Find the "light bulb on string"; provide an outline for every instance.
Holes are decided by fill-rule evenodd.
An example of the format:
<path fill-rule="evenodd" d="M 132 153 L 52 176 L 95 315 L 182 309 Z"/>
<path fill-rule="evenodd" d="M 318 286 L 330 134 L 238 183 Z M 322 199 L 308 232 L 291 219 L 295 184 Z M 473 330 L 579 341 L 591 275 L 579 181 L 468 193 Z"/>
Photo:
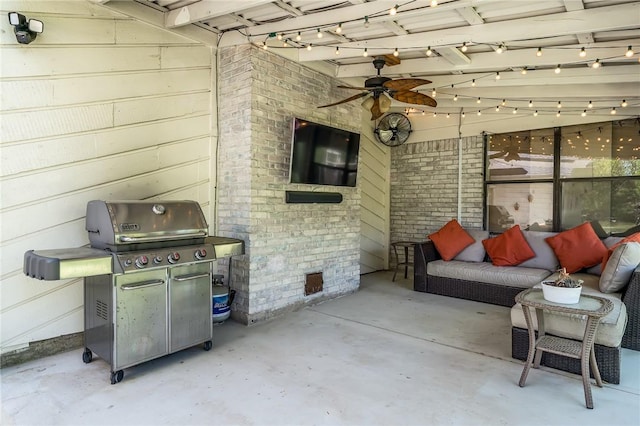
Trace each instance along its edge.
<path fill-rule="evenodd" d="M 501 105 L 504 106 L 506 105 L 506 99 L 503 99 Z"/>
<path fill-rule="evenodd" d="M 481 104 L 481 99 L 482 98 L 478 97 L 476 102 L 479 104 L 480 102 Z"/>
<path fill-rule="evenodd" d="M 589 101 L 588 106 L 589 109 L 593 108 L 593 104 L 592 101 Z"/>
<path fill-rule="evenodd" d="M 499 72 L 496 72 L 495 80 L 500 80 L 501 77 Z"/>
<path fill-rule="evenodd" d="M 310 51 L 312 50 L 312 45 L 310 42 L 307 46 L 307 50 Z"/>
<path fill-rule="evenodd" d="M 561 72 L 561 66 L 562 65 L 558 64 L 554 71 L 557 75 L 558 74 Z"/>
<path fill-rule="evenodd" d="M 632 48 L 632 46 L 628 46 L 628 48 L 625 54 L 626 57 L 630 57 L 633 56 L 634 52 Z"/>
<path fill-rule="evenodd" d="M 461 117 L 464 118 L 465 118 L 465 115 L 466 117 L 464 110 L 461 114 Z"/>
<path fill-rule="evenodd" d="M 558 101 L 557 108 L 560 108 L 558 109 L 562 108 L 562 106 L 561 101 Z"/>
<path fill-rule="evenodd" d="M 533 114 L 534 116 L 538 116 L 538 112 L 536 109 Z"/>
<path fill-rule="evenodd" d="M 339 46 L 336 46 L 335 53 L 337 55 L 341 54 L 340 53 Z"/>
<path fill-rule="evenodd" d="M 523 75 L 526 75 L 527 73 L 527 68 L 525 67 L 523 67 L 521 71 L 522 76 Z"/>
<path fill-rule="evenodd" d="M 600 67 L 601 65 L 600 61 L 599 59 L 595 59 L 597 60 L 592 64 L 592 68 L 594 68 L 595 69 Z"/>
<path fill-rule="evenodd" d="M 368 55 L 368 50 L 369 49 L 365 48 L 363 54 L 364 57 L 367 57 Z"/>
<path fill-rule="evenodd" d="M 617 112 L 615 107 L 613 107 L 610 112 L 610 114 L 615 115 Z"/>
<path fill-rule="evenodd" d="M 432 7 L 436 7 L 438 5 L 438 1 L 436 0 L 431 0 L 430 5 Z"/>
<path fill-rule="evenodd" d="M 342 32 L 342 23 L 339 23 L 337 27 L 336 28 L 335 32 L 339 34 L 343 33 Z"/>
<path fill-rule="evenodd" d="M 430 46 L 429 46 L 426 52 L 427 57 L 428 56 L 431 56 L 433 52 L 432 51 Z"/>
<path fill-rule="evenodd" d="M 496 112 L 499 112 L 500 111 L 500 107 L 498 104 L 495 109 Z"/>
<path fill-rule="evenodd" d="M 396 15 L 398 6 L 397 4 L 393 6 L 389 11 L 389 15 L 393 16 Z"/>
<path fill-rule="evenodd" d="M 289 39 L 285 39 L 283 42 L 283 47 L 288 47 L 288 43 Z"/>
<path fill-rule="evenodd" d="M 515 109 L 511 112 L 514 114 L 517 114 L 518 108 L 514 108 Z"/>
<path fill-rule="evenodd" d="M 562 112 L 558 111 L 557 110 L 556 117 L 560 117 L 561 113 Z"/>
<path fill-rule="evenodd" d="M 396 47 L 393 53 L 393 56 L 396 57 L 400 56 L 399 55 L 398 47 L 397 49 Z"/>
<path fill-rule="evenodd" d="M 466 52 L 467 50 L 467 46 L 466 42 L 463 42 L 461 49 L 462 52 Z"/>
<path fill-rule="evenodd" d="M 437 89 L 433 88 L 431 94 L 432 97 L 436 97 L 436 90 Z"/>
<path fill-rule="evenodd" d="M 621 105 L 622 107 L 626 107 L 628 105 L 627 101 L 623 99 L 623 102 L 622 100 Z"/>
<path fill-rule="evenodd" d="M 477 115 L 480 116 L 482 114 L 480 109 L 479 111 L 478 109 Z"/>
<path fill-rule="evenodd" d="M 280 42 L 283 38 L 283 34 L 281 33 L 277 35 L 277 38 Z"/>
<path fill-rule="evenodd" d="M 447 113 L 446 116 L 446 118 L 450 118 L 450 113 Z"/>
<path fill-rule="evenodd" d="M 536 55 L 537 56 L 539 57 L 542 56 L 542 49 L 540 46 L 537 50 Z"/>
<path fill-rule="evenodd" d="M 365 16 L 364 19 L 365 19 L 364 22 L 364 26 L 365 28 L 369 28 L 369 20 L 368 16 Z"/>
<path fill-rule="evenodd" d="M 267 50 L 268 48 L 268 46 L 266 42 L 264 42 L 262 46 L 263 50 Z"/>
<path fill-rule="evenodd" d="M 322 38 L 323 36 L 323 34 L 319 28 L 317 30 L 317 38 Z"/>
<path fill-rule="evenodd" d="M 301 33 L 299 30 L 296 36 L 296 40 L 299 41 L 301 40 Z"/>
<path fill-rule="evenodd" d="M 471 86 L 474 87 L 476 86 L 476 82 L 475 79 L 472 79 L 472 81 Z"/>
<path fill-rule="evenodd" d="M 530 100 L 528 105 L 530 108 L 533 107 L 533 102 L 534 101 Z"/>
<path fill-rule="evenodd" d="M 586 52 L 585 47 L 582 47 L 579 53 L 579 56 L 582 57 L 586 57 Z"/>
<path fill-rule="evenodd" d="M 457 101 L 458 100 L 458 96 L 456 93 L 453 98 L 453 101 Z"/>

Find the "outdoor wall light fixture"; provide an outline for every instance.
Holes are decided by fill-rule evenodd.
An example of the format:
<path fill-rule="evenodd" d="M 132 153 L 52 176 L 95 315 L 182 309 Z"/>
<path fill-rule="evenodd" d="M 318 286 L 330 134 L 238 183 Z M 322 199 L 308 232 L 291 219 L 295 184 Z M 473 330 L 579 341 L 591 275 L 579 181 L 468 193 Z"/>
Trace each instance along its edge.
<path fill-rule="evenodd" d="M 38 34 L 43 32 L 43 22 L 38 20 L 32 19 L 27 20 L 25 16 L 16 12 L 9 12 L 8 16 L 10 24 L 14 27 L 14 33 L 19 44 L 28 44 L 35 40 Z"/>

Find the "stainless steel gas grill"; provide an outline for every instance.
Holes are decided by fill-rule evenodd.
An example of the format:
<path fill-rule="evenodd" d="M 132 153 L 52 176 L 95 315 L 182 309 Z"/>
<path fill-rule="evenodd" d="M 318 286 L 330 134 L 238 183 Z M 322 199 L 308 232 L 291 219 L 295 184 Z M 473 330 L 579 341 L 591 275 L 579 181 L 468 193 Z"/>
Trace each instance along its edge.
<path fill-rule="evenodd" d="M 207 351 L 212 348 L 211 287 L 212 262 L 217 258 L 243 254 L 244 246 L 241 240 L 208 236 L 208 227 L 199 204 L 192 201 L 90 201 L 87 206 L 86 226 L 92 248 L 85 248 L 31 251 L 25 252 L 24 273 L 31 277 L 48 280 L 78 277 L 84 277 L 85 335 L 85 348 L 82 359 L 86 363 L 91 362 L 94 353 L 111 364 L 111 384 L 119 383 L 123 377 L 123 369 L 202 343 Z"/>

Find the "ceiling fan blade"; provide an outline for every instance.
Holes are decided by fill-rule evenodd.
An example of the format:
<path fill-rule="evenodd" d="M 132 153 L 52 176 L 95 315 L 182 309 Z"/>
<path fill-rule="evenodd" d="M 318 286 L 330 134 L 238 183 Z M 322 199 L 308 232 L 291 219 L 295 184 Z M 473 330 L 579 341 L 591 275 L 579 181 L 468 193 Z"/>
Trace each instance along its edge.
<path fill-rule="evenodd" d="M 431 81 L 422 79 L 397 79 L 395 80 L 391 80 L 384 83 L 383 84 L 384 87 L 389 89 L 396 90 L 409 90 L 419 86 L 432 83 Z"/>
<path fill-rule="evenodd" d="M 372 107 L 371 108 L 371 114 L 372 112 L 371 120 L 375 120 L 383 115 L 383 113 L 380 108 L 379 98 L 377 97 L 375 98 L 374 99 L 374 103 Z"/>
<path fill-rule="evenodd" d="M 361 87 L 347 86 L 339 85 L 338 88 L 350 89 L 363 90 L 369 90 L 369 88 L 365 87 Z"/>
<path fill-rule="evenodd" d="M 323 108 L 333 106 L 344 103 L 349 102 L 353 100 L 361 98 L 365 96 L 369 95 L 369 92 L 363 92 L 337 102 L 331 104 L 320 106 L 317 107 L 319 108 Z"/>
<path fill-rule="evenodd" d="M 407 90 L 402 90 L 404 91 L 400 91 L 389 93 L 395 99 L 402 102 L 414 104 L 424 105 L 433 107 L 437 107 L 437 102 L 432 98 L 424 94 Z"/>

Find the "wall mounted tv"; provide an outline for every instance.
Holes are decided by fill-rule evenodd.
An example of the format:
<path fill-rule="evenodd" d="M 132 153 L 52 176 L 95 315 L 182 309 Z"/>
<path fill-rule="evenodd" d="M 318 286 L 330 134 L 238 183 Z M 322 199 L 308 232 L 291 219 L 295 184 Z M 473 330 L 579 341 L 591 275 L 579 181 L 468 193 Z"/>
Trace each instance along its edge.
<path fill-rule="evenodd" d="M 293 118 L 292 129 L 292 146 L 290 166 L 290 183 L 298 183 L 354 187 L 356 183 L 360 134 L 320 124 L 297 118 Z"/>

